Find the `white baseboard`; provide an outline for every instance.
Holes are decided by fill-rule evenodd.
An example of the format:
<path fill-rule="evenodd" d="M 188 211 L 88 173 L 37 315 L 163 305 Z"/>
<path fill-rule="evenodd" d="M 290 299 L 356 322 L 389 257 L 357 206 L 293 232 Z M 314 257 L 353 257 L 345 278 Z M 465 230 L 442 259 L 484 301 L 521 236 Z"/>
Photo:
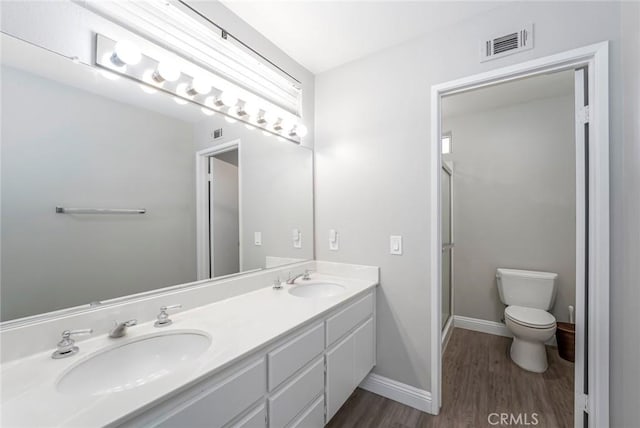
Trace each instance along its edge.
<path fill-rule="evenodd" d="M 455 315 L 454 317 L 454 327 L 490 334 L 507 337 L 514 337 L 508 329 L 505 324 L 498 322 L 484 320 L 478 319 Z M 554 347 L 558 347 L 555 335 L 547 341 L 546 345 Z"/>
<path fill-rule="evenodd" d="M 460 328 L 490 334 L 507 337 L 513 337 L 513 336 L 508 329 L 505 324 L 498 322 L 484 320 L 455 315 L 454 316 L 454 326 Z"/>
<path fill-rule="evenodd" d="M 431 396 L 430 392 L 405 384 L 396 381 L 373 373 L 370 373 L 362 382 L 359 386 L 363 389 L 373 393 L 403 404 L 421 411 L 433 414 Z"/>

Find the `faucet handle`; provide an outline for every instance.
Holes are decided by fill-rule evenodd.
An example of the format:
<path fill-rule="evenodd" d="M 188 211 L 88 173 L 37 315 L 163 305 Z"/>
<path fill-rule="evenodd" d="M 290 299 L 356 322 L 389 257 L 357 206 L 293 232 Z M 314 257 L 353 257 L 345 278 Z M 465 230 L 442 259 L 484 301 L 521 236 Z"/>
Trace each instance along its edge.
<path fill-rule="evenodd" d="M 160 307 L 160 313 L 158 314 L 156 322 L 154 324 L 155 327 L 164 327 L 172 324 L 172 320 L 169 318 L 168 311 L 174 309 L 180 308 L 183 306 L 180 304 L 170 305 Z"/>
<path fill-rule="evenodd" d="M 273 289 L 277 289 L 275 290 L 281 289 L 283 288 L 282 283 L 279 276 L 274 280 L 273 285 Z"/>
<path fill-rule="evenodd" d="M 68 357 L 75 354 L 79 351 L 79 347 L 75 346 L 75 341 L 70 337 L 76 335 L 84 335 L 93 333 L 93 329 L 89 328 L 87 329 L 65 330 L 62 333 L 62 338 L 57 344 L 57 350 L 52 353 L 52 359 L 58 359 Z"/>
<path fill-rule="evenodd" d="M 310 280 L 310 274 L 315 271 L 313 271 L 308 269 L 305 269 L 302 279 L 305 280 Z"/>

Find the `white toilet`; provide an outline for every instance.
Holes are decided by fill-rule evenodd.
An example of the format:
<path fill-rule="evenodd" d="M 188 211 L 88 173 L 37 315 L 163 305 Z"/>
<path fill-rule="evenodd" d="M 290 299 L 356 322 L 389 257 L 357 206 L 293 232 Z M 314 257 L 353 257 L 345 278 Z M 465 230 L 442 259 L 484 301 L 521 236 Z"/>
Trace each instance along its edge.
<path fill-rule="evenodd" d="M 556 330 L 556 321 L 554 316 L 547 311 L 553 306 L 556 294 L 556 282 L 557 274 L 552 273 L 498 268 L 496 273 L 497 285 L 501 301 L 507 305 L 504 313 L 506 326 L 510 330 L 514 337 L 510 353 L 512 359 L 517 365 L 526 370 L 540 373 L 545 372 L 548 366 L 545 347 L 545 342 L 553 336 Z"/>

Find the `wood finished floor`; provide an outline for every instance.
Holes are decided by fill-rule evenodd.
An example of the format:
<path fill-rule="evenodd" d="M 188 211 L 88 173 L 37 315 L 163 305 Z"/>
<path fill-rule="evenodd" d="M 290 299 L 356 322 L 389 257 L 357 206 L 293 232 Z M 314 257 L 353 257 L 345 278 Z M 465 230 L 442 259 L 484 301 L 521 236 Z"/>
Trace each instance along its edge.
<path fill-rule="evenodd" d="M 502 426 L 507 425 L 490 425 L 487 420 L 489 413 L 527 413 L 531 424 L 531 413 L 537 413 L 539 423 L 535 426 L 543 428 L 569 428 L 573 426 L 573 394 L 574 364 L 560 358 L 555 348 L 546 347 L 550 368 L 543 374 L 527 372 L 513 363 L 508 355 L 511 339 L 455 328 L 443 358 L 443 404 L 439 416 L 433 416 L 361 389 L 357 389 L 330 422 L 328 428 L 359 427 L 422 428 L 476 428 Z"/>

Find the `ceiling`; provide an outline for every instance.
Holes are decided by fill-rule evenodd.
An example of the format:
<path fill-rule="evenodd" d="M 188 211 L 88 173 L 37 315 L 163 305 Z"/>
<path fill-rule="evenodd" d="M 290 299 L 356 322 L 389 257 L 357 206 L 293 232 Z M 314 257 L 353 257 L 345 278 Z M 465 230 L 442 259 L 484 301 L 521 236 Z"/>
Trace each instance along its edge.
<path fill-rule="evenodd" d="M 442 103 L 442 111 L 443 117 L 456 116 L 505 107 L 509 105 L 519 104 L 541 99 L 568 95 L 572 95 L 574 91 L 574 70 L 568 70 L 521 79 L 460 93 L 444 97 Z"/>
<path fill-rule="evenodd" d="M 348 1 L 304 0 L 293 1 L 281 0 L 220 0 L 224 5 L 280 48 L 291 57 L 310 71 L 316 74 L 320 73 L 386 48 L 434 31 L 496 8 L 503 4 L 499 2 L 457 1 L 406 1 L 398 0 L 370 1 L 352 0 Z"/>

